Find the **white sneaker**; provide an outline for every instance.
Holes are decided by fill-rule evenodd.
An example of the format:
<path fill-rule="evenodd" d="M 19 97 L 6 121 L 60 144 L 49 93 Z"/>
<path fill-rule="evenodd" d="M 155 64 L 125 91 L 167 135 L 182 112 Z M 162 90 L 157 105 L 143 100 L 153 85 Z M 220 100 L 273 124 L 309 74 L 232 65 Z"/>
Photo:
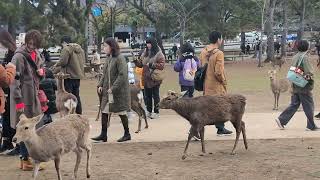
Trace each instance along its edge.
<path fill-rule="evenodd" d="M 158 119 L 160 117 L 159 114 L 160 113 L 153 113 L 151 117 L 149 118 L 154 119 Z"/>
<path fill-rule="evenodd" d="M 152 119 L 152 113 L 148 112 L 146 113 L 147 117 L 148 118 Z"/>
<path fill-rule="evenodd" d="M 320 131 L 320 128 L 316 128 L 312 129 L 306 128 L 306 131 Z"/>
<path fill-rule="evenodd" d="M 284 126 L 283 126 L 278 118 L 275 119 L 275 120 L 280 130 L 284 130 L 285 129 Z"/>

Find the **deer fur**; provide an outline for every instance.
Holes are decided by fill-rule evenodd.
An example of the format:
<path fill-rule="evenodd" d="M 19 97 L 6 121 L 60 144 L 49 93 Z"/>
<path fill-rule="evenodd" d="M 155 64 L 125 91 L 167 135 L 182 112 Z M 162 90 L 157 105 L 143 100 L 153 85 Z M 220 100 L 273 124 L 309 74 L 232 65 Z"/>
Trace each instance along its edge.
<path fill-rule="evenodd" d="M 274 67 L 279 66 L 279 69 L 281 69 L 282 65 L 286 62 L 283 58 L 279 56 L 280 57 L 277 57 L 274 59 L 275 60 L 270 62 L 273 67 L 276 68 Z"/>
<path fill-rule="evenodd" d="M 243 95 L 225 95 L 207 96 L 203 96 L 191 98 L 181 98 L 184 93 L 179 94 L 172 91 L 168 91 L 168 96 L 160 101 L 160 109 L 171 109 L 177 112 L 181 116 L 185 118 L 191 124 L 190 132 L 188 136 L 188 140 L 183 154 L 182 159 L 185 159 L 187 156 L 187 151 L 190 141 L 192 137 L 199 134 L 200 136 L 202 148 L 202 152 L 205 153 L 204 134 L 204 126 L 211 125 L 216 125 L 214 124 L 230 121 L 233 125 L 236 130 L 236 138 L 232 153 L 235 154 L 235 150 L 239 139 L 240 134 L 242 131 L 244 143 L 246 149 L 248 148 L 245 128 L 245 124 L 242 120 L 242 117 L 245 111 L 246 99 Z"/>
<path fill-rule="evenodd" d="M 23 113 L 20 117 L 20 121 L 17 125 L 16 134 L 13 140 L 18 143 L 23 141 L 27 148 L 30 157 L 34 160 L 35 164 L 33 176 L 35 180 L 38 173 L 40 162 L 47 162 L 54 159 L 57 174 L 59 180 L 61 180 L 60 165 L 61 156 L 72 151 L 76 153 L 76 162 L 74 170 L 74 178 L 77 179 L 77 173 L 81 158 L 83 149 L 87 152 L 87 157 L 86 172 L 87 178 L 90 178 L 90 169 L 91 147 L 91 143 L 89 139 L 89 135 L 90 129 L 89 120 L 83 116 L 75 114 L 64 116 L 64 117 L 37 129 L 35 128 L 36 124 L 41 120 L 42 115 L 35 117 L 31 118 L 27 118 Z"/>
<path fill-rule="evenodd" d="M 274 95 L 274 106 L 273 110 L 278 110 L 279 104 L 279 100 L 280 94 L 285 92 L 289 90 L 290 85 L 289 81 L 286 79 L 277 79 L 276 74 L 276 70 L 269 70 L 268 73 L 270 80 L 270 86 L 272 91 Z"/>
<path fill-rule="evenodd" d="M 138 86 L 131 84 L 130 85 L 130 94 L 131 100 L 130 98 L 131 105 L 131 109 L 135 112 L 136 112 L 139 118 L 138 128 L 136 132 L 135 130 L 135 133 L 139 133 L 141 130 L 142 119 L 146 120 L 145 121 L 145 129 L 147 129 L 149 127 L 147 119 L 145 110 L 144 109 L 141 104 L 141 98 L 139 98 L 139 95 L 141 90 Z M 112 114 L 110 113 L 108 117 L 108 127 L 110 126 L 110 122 L 111 116 Z"/>
<path fill-rule="evenodd" d="M 60 115 L 60 117 L 66 116 L 68 114 L 74 114 L 78 103 L 76 96 L 71 93 L 69 93 L 65 90 L 64 85 L 64 79 L 69 78 L 70 76 L 69 74 L 65 74 L 61 72 L 60 72 L 54 76 L 57 78 L 58 82 L 58 86 L 56 102 L 57 109 Z"/>

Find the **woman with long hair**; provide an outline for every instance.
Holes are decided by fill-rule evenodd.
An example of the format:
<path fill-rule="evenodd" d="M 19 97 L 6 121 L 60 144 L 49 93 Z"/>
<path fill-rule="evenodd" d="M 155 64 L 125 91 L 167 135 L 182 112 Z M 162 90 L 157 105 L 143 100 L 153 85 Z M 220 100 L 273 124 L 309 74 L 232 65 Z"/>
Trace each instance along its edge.
<path fill-rule="evenodd" d="M 15 67 L 11 62 L 12 58 L 16 49 L 16 45 L 14 40 L 8 31 L 4 30 L 5 29 L 0 29 L 0 47 L 7 49 L 7 52 L 4 59 L 3 64 L 4 65 L 0 65 L 0 86 L 1 84 L 0 91 L 0 113 L 2 114 L 3 138 L 3 143 L 0 142 L 1 147 L 0 148 L 0 153 L 4 152 L 5 151 L 13 149 L 14 147 L 12 143 L 12 139 L 15 134 L 15 129 L 11 128 L 10 125 L 10 93 L 9 84 L 14 80 L 16 69 L 15 71 Z M 14 151 L 12 151 L 13 155 L 18 154 L 18 148 Z M 4 67 L 5 65 L 6 69 Z"/>
<path fill-rule="evenodd" d="M 101 126 L 101 132 L 99 136 L 92 138 L 93 140 L 107 142 L 107 131 L 108 117 L 112 114 L 116 114 L 120 116 L 121 120 L 124 130 L 124 136 L 119 139 L 118 138 L 118 142 L 122 142 L 126 141 L 131 140 L 131 136 L 129 131 L 127 111 L 131 110 L 130 109 L 129 83 L 128 78 L 128 67 L 125 59 L 120 53 L 120 49 L 118 43 L 112 38 L 108 38 L 104 40 L 103 49 L 107 55 L 107 59 L 104 66 L 103 71 L 103 75 L 97 87 L 98 89 L 98 93 L 102 95 L 101 103 L 100 107 L 102 111 Z"/>
<path fill-rule="evenodd" d="M 162 82 L 162 80 L 156 80 L 152 78 L 152 73 L 156 70 L 160 70 L 161 72 L 164 68 L 165 61 L 165 57 L 162 52 L 155 39 L 153 38 L 148 38 L 146 41 L 147 46 L 142 55 L 140 59 L 141 60 L 135 60 L 134 62 L 137 67 L 143 68 L 142 83 L 144 87 L 146 104 L 148 113 L 146 114 L 150 118 L 155 119 L 159 117 L 159 111 L 160 93 L 159 95 L 160 86 Z"/>

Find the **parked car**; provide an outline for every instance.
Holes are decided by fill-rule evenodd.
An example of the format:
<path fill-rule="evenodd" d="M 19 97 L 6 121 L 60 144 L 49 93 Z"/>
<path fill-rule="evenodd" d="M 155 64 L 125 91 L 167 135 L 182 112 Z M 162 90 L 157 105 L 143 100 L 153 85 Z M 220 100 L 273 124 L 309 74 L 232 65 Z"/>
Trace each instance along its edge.
<path fill-rule="evenodd" d="M 62 49 L 62 47 L 60 46 L 57 46 L 53 47 L 49 47 L 48 50 L 49 53 L 60 53 Z"/>

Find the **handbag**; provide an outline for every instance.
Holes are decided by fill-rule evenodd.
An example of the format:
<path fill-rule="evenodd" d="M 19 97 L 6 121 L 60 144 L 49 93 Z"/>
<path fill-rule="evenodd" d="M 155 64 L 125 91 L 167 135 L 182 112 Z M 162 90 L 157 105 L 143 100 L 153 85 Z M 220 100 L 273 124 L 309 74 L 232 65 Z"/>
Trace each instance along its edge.
<path fill-rule="evenodd" d="M 164 70 L 155 69 L 151 71 L 151 79 L 155 81 L 160 81 L 164 80 L 165 76 Z"/>
<path fill-rule="evenodd" d="M 299 68 L 302 62 L 304 57 L 306 54 L 305 52 L 301 57 L 296 66 L 291 66 L 289 70 L 287 75 L 287 79 L 294 84 L 298 86 L 303 88 L 304 87 L 307 85 L 308 81 L 303 75 L 303 71 Z"/>

